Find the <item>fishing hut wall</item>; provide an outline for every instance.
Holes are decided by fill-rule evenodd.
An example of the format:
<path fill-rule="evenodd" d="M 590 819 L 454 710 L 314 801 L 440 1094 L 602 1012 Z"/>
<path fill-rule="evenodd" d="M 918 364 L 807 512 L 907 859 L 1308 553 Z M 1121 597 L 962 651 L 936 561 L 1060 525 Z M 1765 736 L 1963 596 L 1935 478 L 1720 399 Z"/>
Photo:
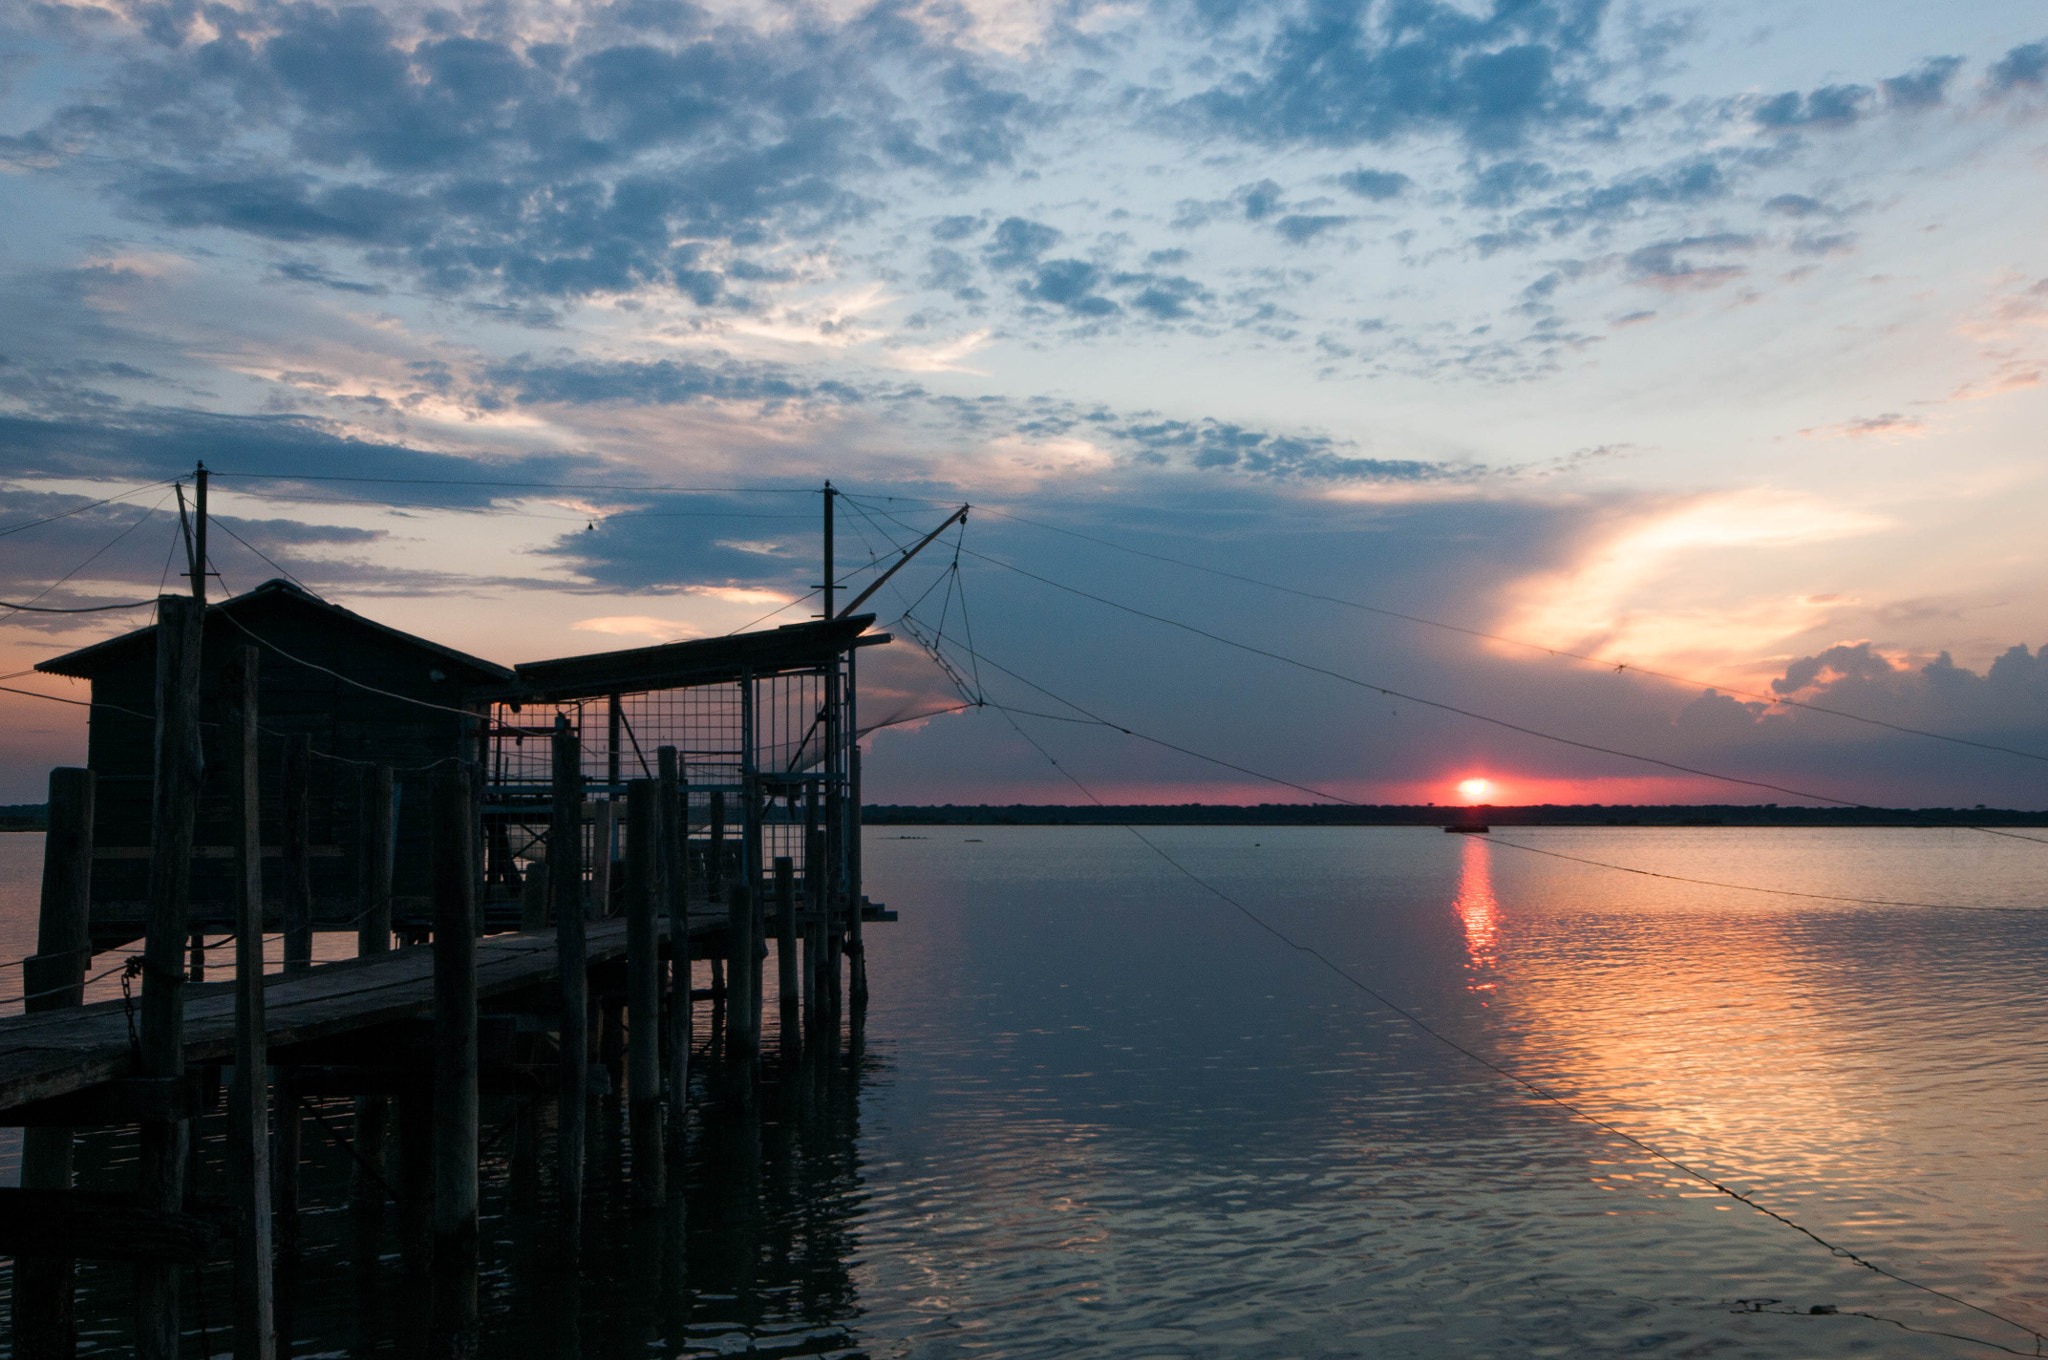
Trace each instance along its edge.
<path fill-rule="evenodd" d="M 579 739 L 585 800 L 579 829 L 586 890 L 612 899 L 588 904 L 594 914 L 615 914 L 623 887 L 627 831 L 623 805 L 629 780 L 658 777 L 660 747 L 674 746 L 686 792 L 685 835 L 689 881 L 698 896 L 714 885 L 766 880 L 777 857 L 790 858 L 800 879 L 823 874 L 830 898 L 859 891 L 847 873 L 858 857 L 847 849 L 855 803 L 850 787 L 851 688 L 840 664 L 701 684 L 531 702 L 499 701 L 491 714 L 485 811 L 486 879 L 502 900 L 547 853 L 552 831 L 552 734 L 559 714 Z M 813 864 L 811 827 L 824 858 Z"/>

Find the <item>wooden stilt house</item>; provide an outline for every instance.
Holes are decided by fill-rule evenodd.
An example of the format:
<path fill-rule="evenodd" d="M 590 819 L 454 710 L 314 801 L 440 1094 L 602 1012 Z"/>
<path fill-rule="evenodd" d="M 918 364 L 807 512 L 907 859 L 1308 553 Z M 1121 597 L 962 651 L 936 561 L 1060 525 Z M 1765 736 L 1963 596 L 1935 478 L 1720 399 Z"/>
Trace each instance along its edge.
<path fill-rule="evenodd" d="M 223 736 L 223 671 L 234 649 L 251 644 L 259 649 L 262 799 L 266 902 L 274 914 L 282 894 L 280 769 L 289 739 L 306 737 L 310 755 L 306 770 L 314 927 L 326 930 L 352 929 L 357 918 L 367 769 L 382 764 L 395 770 L 394 915 L 401 930 L 429 917 L 430 861 L 424 810 L 430 767 L 448 758 L 479 759 L 488 703 L 477 696 L 513 683 L 512 670 L 376 622 L 285 581 L 274 580 L 206 608 L 202 645 L 202 733 L 206 773 L 198 815 L 191 918 L 195 932 L 230 929 L 232 860 Z M 43 662 L 37 670 L 92 682 L 88 764 L 97 774 L 91 926 L 96 950 L 111 948 L 142 936 L 148 885 L 155 693 L 155 630 L 152 626 Z"/>

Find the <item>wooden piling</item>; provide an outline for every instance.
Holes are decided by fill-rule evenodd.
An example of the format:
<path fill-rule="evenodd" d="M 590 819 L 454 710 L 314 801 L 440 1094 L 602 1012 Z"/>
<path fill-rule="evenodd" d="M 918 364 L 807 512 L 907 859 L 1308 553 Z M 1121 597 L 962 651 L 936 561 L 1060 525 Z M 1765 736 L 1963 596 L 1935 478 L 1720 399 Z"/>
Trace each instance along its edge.
<path fill-rule="evenodd" d="M 580 743 L 564 715 L 558 715 L 552 740 L 552 818 L 548 859 L 556 924 L 561 1000 L 559 1023 L 558 1190 L 563 1247 L 572 1258 L 580 1253 L 585 1152 L 588 1026 L 587 953 L 584 933 L 581 828 L 582 786 Z"/>
<path fill-rule="evenodd" d="M 755 944 L 753 930 L 755 914 L 753 896 L 744 884 L 735 882 L 727 889 L 727 986 L 726 1023 L 729 1055 L 737 1062 L 750 1062 L 756 1054 L 755 1038 L 748 1027 L 747 1018 L 758 1013 L 751 992 Z"/>
<path fill-rule="evenodd" d="M 198 718 L 203 607 L 189 596 L 160 596 L 156 637 L 156 732 L 147 931 L 143 966 L 139 1074 L 172 1087 L 184 1078 L 182 951 L 189 934 L 190 871 L 203 762 Z M 184 1120 L 144 1122 L 139 1133 L 138 1207 L 163 1213 L 182 1212 L 188 1131 Z M 136 1273 L 136 1349 L 143 1360 L 177 1360 L 180 1334 L 177 1266 L 155 1262 L 138 1265 Z"/>
<path fill-rule="evenodd" d="M 850 1009 L 857 1029 L 865 1013 L 868 997 L 863 926 L 864 903 L 861 873 L 861 751 L 857 740 L 850 742 L 847 756 L 849 791 L 842 810 L 846 826 L 846 861 L 847 905 L 846 928 Z"/>
<path fill-rule="evenodd" d="M 628 783 L 626 841 L 626 860 L 629 1041 L 628 1084 L 633 1183 L 636 1201 L 644 1207 L 658 1207 L 666 1200 L 660 1049 L 660 960 L 658 931 L 661 785 L 657 780 L 637 779 Z"/>
<path fill-rule="evenodd" d="M 391 947 L 394 860 L 393 773 L 390 766 L 366 766 L 361 772 L 359 834 L 359 881 L 357 944 L 359 958 L 388 952 Z M 354 1103 L 354 1147 L 362 1165 L 355 1167 L 352 1211 L 374 1241 L 376 1227 L 383 1214 L 385 1187 L 363 1169 L 365 1165 L 381 1176 L 387 1168 L 391 1104 L 386 1095 L 357 1096 Z"/>
<path fill-rule="evenodd" d="M 309 818 L 310 738 L 303 733 L 287 737 L 283 747 L 280 784 L 283 885 L 282 912 L 284 972 L 291 974 L 304 971 L 312 965 L 311 851 Z"/>
<path fill-rule="evenodd" d="M 235 1077 L 228 1099 L 228 1138 L 235 1221 L 235 1360 L 272 1360 L 276 1353 L 271 1205 L 269 1177 L 269 1121 L 263 979 L 263 889 L 261 860 L 258 698 L 259 652 L 253 645 L 235 648 L 226 675 L 227 737 L 235 855 L 234 912 L 236 972 L 235 993 Z"/>
<path fill-rule="evenodd" d="M 824 912 L 825 908 L 823 835 L 818 821 L 819 805 L 817 785 L 813 782 L 807 786 L 805 798 L 805 867 L 804 874 L 805 918 L 802 969 L 802 1001 L 805 1025 L 812 1043 L 823 1028 L 819 1008 L 821 1001 L 820 987 L 824 950 Z"/>
<path fill-rule="evenodd" d="M 784 1061 L 794 1061 L 802 1052 L 801 1017 L 801 987 L 797 940 L 793 858 L 779 855 L 773 862 L 774 876 L 775 926 L 779 1004 L 779 1038 Z"/>
<path fill-rule="evenodd" d="M 598 801 L 591 804 L 592 844 L 588 914 L 589 919 L 606 919 L 612 915 L 612 884 L 615 805 L 609 801 Z"/>
<path fill-rule="evenodd" d="M 479 1095 L 476 942 L 478 920 L 471 768 L 464 761 L 438 771 L 433 790 L 434 918 L 434 1099 L 433 1299 L 430 1347 L 435 1358 L 474 1356 L 477 1344 Z"/>
<path fill-rule="evenodd" d="M 80 1006 L 90 953 L 89 908 L 95 777 L 89 769 L 57 768 L 50 775 L 37 953 L 23 960 L 24 1012 L 37 1013 Z M 68 1258 L 29 1255 L 15 1258 L 12 1303 L 14 1354 L 22 1360 L 70 1360 L 76 1349 L 74 1261 Z M 73 1130 L 65 1127 L 31 1127 L 23 1130 L 20 1186 L 26 1190 L 68 1191 L 72 1186 Z"/>
<path fill-rule="evenodd" d="M 692 965 L 688 925 L 687 792 L 675 746 L 662 746 L 658 751 L 660 794 L 660 849 L 671 962 L 669 1033 L 667 1139 L 671 1154 L 681 1152 L 687 1107 L 690 1047 L 693 1041 Z"/>
<path fill-rule="evenodd" d="M 360 833 L 361 872 L 357 922 L 359 955 L 388 952 L 391 942 L 395 843 L 393 809 L 393 772 L 390 766 L 377 765 L 362 770 Z"/>

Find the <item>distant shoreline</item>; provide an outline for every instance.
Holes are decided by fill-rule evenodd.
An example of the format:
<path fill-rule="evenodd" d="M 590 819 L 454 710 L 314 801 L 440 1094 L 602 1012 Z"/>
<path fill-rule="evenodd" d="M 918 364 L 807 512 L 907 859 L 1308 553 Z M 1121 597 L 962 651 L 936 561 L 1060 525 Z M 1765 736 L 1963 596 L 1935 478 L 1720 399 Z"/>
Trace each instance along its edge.
<path fill-rule="evenodd" d="M 1925 808 L 1820 808 L 1762 805 L 1564 805 L 1476 806 L 1382 805 L 1370 806 L 1288 805 L 1143 804 L 1100 807 L 1089 805 L 866 805 L 862 812 L 863 823 L 872 826 L 1086 826 L 1090 825 L 1297 826 L 1439 826 L 1461 824 L 1511 826 L 1952 827 L 1975 826 L 2048 828 L 2048 810 Z M 46 831 L 44 805 L 0 805 L 0 833 Z"/>
<path fill-rule="evenodd" d="M 1286 826 L 1439 826 L 1461 824 L 1509 826 L 1961 827 L 1965 826 L 2048 827 L 2048 811 L 1936 808 L 1911 809 L 1782 807 L 1771 805 L 1574 805 L 1474 806 L 1382 805 L 1378 806 L 1150 804 L 1100 807 L 1056 805 L 865 805 L 862 822 L 870 826 L 1115 825 Z"/>

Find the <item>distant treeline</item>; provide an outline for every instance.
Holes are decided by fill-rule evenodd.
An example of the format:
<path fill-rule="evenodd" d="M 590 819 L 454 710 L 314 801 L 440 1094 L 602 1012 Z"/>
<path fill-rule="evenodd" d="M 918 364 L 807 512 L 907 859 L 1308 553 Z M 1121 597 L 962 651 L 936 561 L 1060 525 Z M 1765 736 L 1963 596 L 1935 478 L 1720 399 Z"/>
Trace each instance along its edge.
<path fill-rule="evenodd" d="M 11 831 L 42 831 L 47 829 L 47 804 L 19 804 L 15 805 L 0 805 L 0 832 Z"/>
<path fill-rule="evenodd" d="M 862 818 L 868 825 L 1158 825 L 1435 826 L 1473 823 L 1504 826 L 1764 826 L 1841 827 L 2048 826 L 2048 811 L 1937 808 L 1907 809 L 1782 807 L 1777 805 L 1711 805 L 1353 806 L 1268 804 L 1241 806 L 1204 804 L 1092 806 L 1034 805 L 948 805 L 939 806 L 865 805 Z"/>

